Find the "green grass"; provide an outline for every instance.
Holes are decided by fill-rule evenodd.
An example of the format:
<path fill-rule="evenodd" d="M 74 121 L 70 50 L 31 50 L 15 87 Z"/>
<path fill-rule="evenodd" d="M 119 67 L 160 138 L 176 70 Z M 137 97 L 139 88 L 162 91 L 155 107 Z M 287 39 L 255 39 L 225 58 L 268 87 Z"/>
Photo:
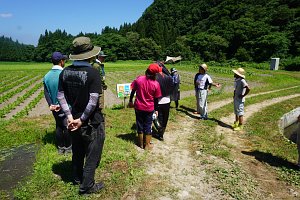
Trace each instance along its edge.
<path fill-rule="evenodd" d="M 19 118 L 12 120 L 0 120 L 0 137 L 1 149 L 6 149 L 24 144 L 36 143 L 40 145 L 32 175 L 22 182 L 14 192 L 16 199 L 119 199 L 128 191 L 135 189 L 145 192 L 146 188 L 153 188 L 146 183 L 147 178 L 145 174 L 146 160 L 147 153 L 139 154 L 135 148 L 135 141 L 136 135 L 134 126 L 135 118 L 134 109 L 123 109 L 121 105 L 114 108 L 105 109 L 106 117 L 106 138 L 101 163 L 96 172 L 96 180 L 103 180 L 107 186 L 101 193 L 87 197 L 78 196 L 78 186 L 73 186 L 70 182 L 71 157 L 58 155 L 54 143 L 54 118 L 50 115 L 33 118 Z M 237 199 L 244 199 L 255 187 L 255 181 L 248 177 L 241 168 L 232 161 L 231 152 L 234 147 L 224 141 L 225 135 L 220 135 L 214 132 L 218 121 L 208 121 L 196 123 L 192 140 L 197 142 L 196 149 L 204 154 L 224 159 L 232 167 L 228 168 L 217 166 L 209 168 L 207 172 L 214 176 L 221 189 Z M 246 125 L 247 139 L 254 144 L 255 150 L 267 155 L 293 164 L 297 157 L 296 145 L 286 142 L 279 134 L 271 130 L 277 130 L 277 122 L 281 115 L 300 105 L 298 98 L 289 101 L 271 106 L 262 111 L 263 115 L 259 113 L 248 120 Z M 251 94 L 293 86 L 300 85 L 300 73 L 293 72 L 261 70 L 246 68 L 248 73 L 246 79 L 251 88 Z M 105 63 L 106 77 L 109 88 L 114 88 L 117 83 L 131 82 L 138 75 L 142 75 L 151 61 L 119 61 L 114 63 Z M 209 102 L 215 102 L 223 99 L 232 98 L 233 82 L 233 75 L 230 70 L 239 66 L 232 66 L 225 69 L 219 66 L 209 66 L 209 72 L 216 82 L 221 82 L 224 88 L 220 90 L 214 90 L 209 97 Z M 30 73 L 45 74 L 51 67 L 52 63 L 0 63 L 0 77 L 16 75 L 18 73 Z M 168 68 L 175 67 L 182 76 L 182 91 L 193 90 L 192 82 L 198 68 L 193 64 L 183 62 L 173 65 L 167 65 Z M 299 173 L 293 169 L 282 166 L 273 168 L 282 180 L 295 185 L 300 185 Z M 246 99 L 246 106 L 271 98 L 293 94 L 300 93 L 300 89 L 296 88 Z M 232 103 L 208 113 L 211 118 L 219 119 L 232 113 Z M 180 104 L 191 110 L 195 109 L 195 97 L 191 96 L 180 100 Z M 178 123 L 179 118 L 185 115 L 185 112 L 178 112 L 171 108 L 170 117 L 170 123 Z M 238 180 L 242 180 L 242 184 L 248 185 L 244 191 L 235 186 Z M 213 164 L 213 160 L 201 160 L 202 163 Z M 0 197 L 5 197 L 5 193 L 1 190 Z M 270 133 L 275 135 L 270 137 Z M 71 64 L 70 60 L 67 65 Z M 269 123 L 262 123 L 264 121 Z"/>
<path fill-rule="evenodd" d="M 134 148 L 135 144 L 135 132 L 133 128 L 134 117 L 134 113 L 132 109 L 126 109 L 118 110 L 110 109 L 106 111 L 106 138 L 101 163 L 96 172 L 96 180 L 104 180 L 106 187 L 102 193 L 90 197 L 105 199 L 118 199 L 128 190 L 132 187 L 142 183 L 144 174 L 144 156 L 139 156 Z M 39 199 L 43 197 L 58 199 L 85 199 L 78 195 L 78 186 L 71 185 L 71 175 L 70 171 L 71 163 L 71 156 L 58 156 L 54 143 L 54 124 L 52 123 L 40 138 L 41 147 L 38 153 L 34 168 L 34 174 L 14 192 L 17 199 Z M 30 123 L 37 123 L 39 119 L 35 119 Z M 50 115 L 49 121 L 53 121 Z M 24 129 L 19 131 L 24 133 Z M 33 139 L 35 134 L 32 134 Z M 112 116 L 118 116 L 117 118 Z"/>
<path fill-rule="evenodd" d="M 300 173 L 295 166 L 298 161 L 298 154 L 296 144 L 292 143 L 285 138 L 279 131 L 277 122 L 284 114 L 300 106 L 300 99 L 297 97 L 268 107 L 262 110 L 251 117 L 247 123 L 247 135 L 254 145 L 253 151 L 257 153 L 257 157 L 267 163 L 275 169 L 278 173 L 280 178 L 291 184 L 300 186 Z"/>
<path fill-rule="evenodd" d="M 252 144 L 249 148 L 253 148 L 252 153 L 258 157 L 263 162 L 267 163 L 278 174 L 278 178 L 288 183 L 296 186 L 300 186 L 299 172 L 294 165 L 297 161 L 297 150 L 296 145 L 289 142 L 279 133 L 278 122 L 279 118 L 284 114 L 295 108 L 300 106 L 300 98 L 295 98 L 268 107 L 257 113 L 248 120 L 245 125 L 246 133 L 244 137 Z M 220 166 L 212 161 L 203 160 L 202 156 L 198 157 L 202 162 L 211 164 L 211 167 L 206 168 L 207 172 L 218 180 L 218 186 L 228 194 L 236 199 L 249 199 L 251 192 L 255 190 L 256 181 L 245 172 L 240 165 L 235 162 L 231 151 L 235 148 L 224 140 L 225 136 L 215 132 L 215 129 L 218 123 L 212 119 L 207 121 L 201 121 L 195 124 L 195 133 L 193 133 L 193 140 L 198 142 L 198 146 L 193 148 L 206 155 L 212 155 L 225 160 L 228 166 Z M 300 87 L 282 91 L 263 95 L 259 95 L 251 98 L 246 98 L 246 106 L 264 101 L 273 98 L 280 97 L 300 93 Z M 221 108 L 213 111 L 209 113 L 210 118 L 217 119 L 230 115 L 233 111 L 233 104 L 231 103 Z M 242 187 L 236 187 L 241 184 L 245 186 Z"/>

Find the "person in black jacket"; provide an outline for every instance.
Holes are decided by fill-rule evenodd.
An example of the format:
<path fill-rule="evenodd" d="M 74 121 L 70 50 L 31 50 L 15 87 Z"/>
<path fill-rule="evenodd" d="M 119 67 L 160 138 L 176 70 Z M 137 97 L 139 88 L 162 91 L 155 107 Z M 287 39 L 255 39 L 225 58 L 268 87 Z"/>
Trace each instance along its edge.
<path fill-rule="evenodd" d="M 101 77 L 98 71 L 90 65 L 102 48 L 91 45 L 90 37 L 79 37 L 74 39 L 73 44 L 73 53 L 68 57 L 74 61 L 72 65 L 64 68 L 59 77 L 58 98 L 61 107 L 68 119 L 68 128 L 72 137 L 72 163 L 74 184 L 80 184 L 79 190 L 79 194 L 86 194 L 95 193 L 102 189 L 104 186 L 103 182 L 95 183 L 95 171 L 100 162 L 105 138 L 105 128 L 104 117 L 99 107 L 99 95 L 102 91 Z"/>
<path fill-rule="evenodd" d="M 161 68 L 162 66 L 162 71 L 156 75 L 156 79 L 159 83 L 161 89 L 162 97 L 158 99 L 157 112 L 158 110 L 158 120 L 161 127 L 158 130 L 158 135 L 156 135 L 157 138 L 162 141 L 164 140 L 164 135 L 167 125 L 169 117 L 169 112 L 170 108 L 171 98 L 170 96 L 173 90 L 173 86 L 174 86 L 172 77 L 170 73 L 163 63 L 159 61 L 155 62 L 158 63 Z"/>

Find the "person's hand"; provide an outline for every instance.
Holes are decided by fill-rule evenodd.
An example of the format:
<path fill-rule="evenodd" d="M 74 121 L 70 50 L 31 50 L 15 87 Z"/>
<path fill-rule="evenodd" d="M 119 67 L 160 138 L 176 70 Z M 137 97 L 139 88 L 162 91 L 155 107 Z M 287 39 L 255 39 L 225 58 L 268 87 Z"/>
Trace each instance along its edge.
<path fill-rule="evenodd" d="M 220 88 L 222 85 L 219 83 L 217 83 L 216 86 L 218 88 Z"/>
<path fill-rule="evenodd" d="M 69 130 L 74 131 L 78 129 L 82 126 L 82 122 L 80 118 L 76 119 L 72 121 L 68 124 L 68 129 L 71 129 Z"/>
<path fill-rule="evenodd" d="M 73 123 L 74 120 L 72 115 L 68 115 L 67 118 L 67 128 L 71 130 L 72 129 L 74 128 L 72 123 Z"/>
<path fill-rule="evenodd" d="M 134 106 L 133 102 L 129 102 L 128 105 L 129 108 L 134 108 Z"/>
<path fill-rule="evenodd" d="M 57 112 L 61 109 L 60 105 L 50 105 L 49 107 L 50 111 L 54 111 Z"/>
<path fill-rule="evenodd" d="M 52 103 L 49 107 L 50 111 L 54 111 L 56 107 L 56 105 L 52 105 Z"/>
<path fill-rule="evenodd" d="M 57 112 L 61 110 L 61 109 L 60 105 L 55 105 L 55 112 Z"/>

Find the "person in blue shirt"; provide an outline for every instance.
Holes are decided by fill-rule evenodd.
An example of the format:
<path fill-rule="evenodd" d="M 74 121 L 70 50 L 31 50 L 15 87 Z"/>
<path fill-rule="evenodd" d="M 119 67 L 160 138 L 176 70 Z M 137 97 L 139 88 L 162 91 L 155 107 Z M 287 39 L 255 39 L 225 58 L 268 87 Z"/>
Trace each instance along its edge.
<path fill-rule="evenodd" d="M 72 153 L 71 137 L 68 132 L 67 129 L 67 119 L 65 115 L 62 111 L 57 98 L 58 88 L 59 76 L 62 71 L 65 64 L 66 59 L 67 61 L 67 56 L 64 55 L 60 52 L 54 52 L 51 58 L 53 65 L 52 69 L 44 76 L 43 80 L 44 90 L 44 94 L 50 110 L 52 113 L 55 119 L 56 125 L 56 141 L 58 149 L 58 153 L 60 154 L 67 153 Z"/>

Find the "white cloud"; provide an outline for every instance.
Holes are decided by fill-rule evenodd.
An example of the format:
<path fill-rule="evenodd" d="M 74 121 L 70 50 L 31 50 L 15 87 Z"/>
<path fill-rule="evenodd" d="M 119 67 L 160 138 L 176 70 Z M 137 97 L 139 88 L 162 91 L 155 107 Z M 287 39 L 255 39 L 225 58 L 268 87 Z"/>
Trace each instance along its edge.
<path fill-rule="evenodd" d="M 11 13 L 0 13 L 0 17 L 3 18 L 9 18 L 13 16 L 13 14 Z"/>

